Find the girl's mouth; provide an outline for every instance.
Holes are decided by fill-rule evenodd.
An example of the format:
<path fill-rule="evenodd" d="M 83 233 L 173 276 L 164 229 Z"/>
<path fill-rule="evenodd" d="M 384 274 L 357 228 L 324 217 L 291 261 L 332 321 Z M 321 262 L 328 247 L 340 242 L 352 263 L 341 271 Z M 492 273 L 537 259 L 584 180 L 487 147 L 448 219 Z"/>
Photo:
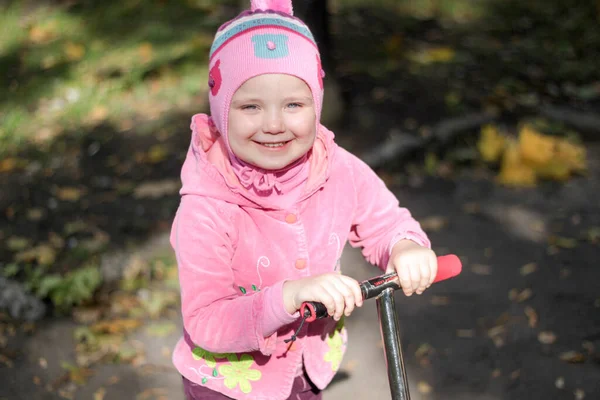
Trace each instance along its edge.
<path fill-rule="evenodd" d="M 283 147 L 290 142 L 292 141 L 290 140 L 287 141 L 275 142 L 264 143 L 260 142 L 255 142 L 262 146 L 273 149 L 275 149 Z"/>

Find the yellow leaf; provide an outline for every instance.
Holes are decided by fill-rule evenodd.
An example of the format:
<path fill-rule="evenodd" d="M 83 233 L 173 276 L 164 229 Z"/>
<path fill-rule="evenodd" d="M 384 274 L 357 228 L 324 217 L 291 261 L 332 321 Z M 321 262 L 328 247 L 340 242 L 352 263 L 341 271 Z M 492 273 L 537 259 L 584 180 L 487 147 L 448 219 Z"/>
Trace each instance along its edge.
<path fill-rule="evenodd" d="M 482 128 L 480 137 L 477 146 L 483 160 L 487 162 L 496 162 L 499 160 L 506 145 L 506 141 L 505 137 L 501 135 L 498 129 L 492 125 L 487 125 Z"/>
<path fill-rule="evenodd" d="M 504 154 L 501 167 L 500 173 L 498 177 L 499 182 L 505 185 L 512 186 L 534 186 L 537 182 L 537 176 L 533 168 L 522 161 L 519 149 L 514 142 L 510 142 Z"/>
<path fill-rule="evenodd" d="M 586 361 L 586 356 L 578 352 L 574 351 L 569 351 L 560 354 L 560 359 L 563 361 L 570 363 L 582 363 Z"/>
<path fill-rule="evenodd" d="M 154 52 L 153 47 L 151 43 L 145 42 L 139 46 L 138 50 L 143 62 L 146 63 L 152 61 Z"/>
<path fill-rule="evenodd" d="M 569 165 L 562 161 L 558 159 L 552 159 L 545 164 L 535 167 L 535 171 L 540 178 L 551 179 L 559 181 L 564 181 L 568 179 L 571 175 L 571 169 Z"/>
<path fill-rule="evenodd" d="M 94 393 L 94 400 L 104 400 L 104 398 L 106 394 L 106 389 L 101 387 Z"/>
<path fill-rule="evenodd" d="M 98 106 L 94 107 L 88 116 L 88 120 L 92 123 L 97 123 L 102 121 L 105 120 L 108 115 L 108 110 L 106 107 L 102 106 Z"/>
<path fill-rule="evenodd" d="M 390 36 L 386 39 L 384 44 L 386 52 L 389 55 L 397 54 L 402 47 L 403 43 L 403 36 L 399 34 L 398 34 Z"/>
<path fill-rule="evenodd" d="M 528 263 L 520 268 L 520 274 L 523 276 L 529 275 L 537 270 L 537 264 L 535 263 Z"/>
<path fill-rule="evenodd" d="M 73 187 L 63 187 L 65 188 L 60 188 L 56 190 L 56 195 L 60 200 L 67 201 L 75 202 L 79 200 L 83 194 L 83 190 Z"/>
<path fill-rule="evenodd" d="M 6 172 L 10 172 L 16 168 L 18 164 L 18 160 L 15 158 L 6 158 L 0 161 L 0 173 Z"/>
<path fill-rule="evenodd" d="M 166 159 L 168 155 L 168 153 L 165 147 L 161 145 L 155 145 L 150 148 L 150 149 L 148 153 L 148 161 L 151 163 L 157 163 L 162 161 Z"/>
<path fill-rule="evenodd" d="M 116 319 L 114 320 L 102 321 L 95 324 L 91 326 L 91 330 L 97 333 L 120 334 L 125 333 L 131 331 L 135 329 L 141 325 L 141 321 L 136 319 Z"/>
<path fill-rule="evenodd" d="M 69 41 L 66 45 L 65 43 L 64 50 L 65 54 L 70 61 L 77 61 L 81 59 L 85 54 L 85 48 L 83 45 L 70 42 Z"/>
<path fill-rule="evenodd" d="M 542 134 L 536 131 L 530 125 L 524 125 L 519 132 L 519 150 L 523 160 L 533 164 L 542 165 L 546 164 L 553 159 L 555 152 L 555 142 L 553 138 Z"/>
<path fill-rule="evenodd" d="M 57 37 L 56 30 L 56 23 L 52 22 L 45 25 L 36 25 L 31 27 L 29 31 L 29 39 L 32 43 L 39 44 L 46 43 L 52 40 Z"/>
<path fill-rule="evenodd" d="M 427 382 L 423 381 L 419 381 L 417 387 L 418 387 L 418 391 L 422 394 L 429 394 L 432 392 L 432 388 Z"/>
<path fill-rule="evenodd" d="M 408 55 L 411 61 L 426 65 L 434 63 L 444 63 L 449 62 L 453 60 L 455 56 L 455 50 L 449 47 L 435 47 L 421 50 L 414 53 Z"/>
<path fill-rule="evenodd" d="M 35 261 L 42 265 L 52 265 L 56 259 L 56 250 L 48 245 L 43 244 L 28 250 L 23 251 L 15 255 L 15 260 L 18 261 L 30 262 Z"/>
<path fill-rule="evenodd" d="M 7 239 L 6 243 L 9 250 L 13 251 L 17 251 L 22 250 L 30 246 L 30 241 L 28 238 L 22 237 L 18 237 L 14 236 Z"/>
<path fill-rule="evenodd" d="M 556 156 L 558 160 L 560 160 L 573 170 L 579 172 L 583 171 L 587 169 L 586 152 L 585 147 L 570 142 L 565 139 L 561 139 L 557 141 L 556 150 Z"/>
<path fill-rule="evenodd" d="M 539 333 L 538 338 L 539 341 L 544 344 L 553 344 L 556 340 L 557 339 L 556 335 L 552 332 L 546 331 L 544 331 Z"/>

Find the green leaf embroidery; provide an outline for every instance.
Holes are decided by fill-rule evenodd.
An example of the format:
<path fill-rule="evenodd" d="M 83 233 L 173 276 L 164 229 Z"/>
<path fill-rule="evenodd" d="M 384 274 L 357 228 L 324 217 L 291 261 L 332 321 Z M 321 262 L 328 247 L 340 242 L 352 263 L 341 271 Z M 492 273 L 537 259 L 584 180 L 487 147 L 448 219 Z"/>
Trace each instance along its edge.
<path fill-rule="evenodd" d="M 213 377 L 217 377 L 218 376 L 218 372 L 216 368 L 214 368 L 212 373 Z"/>
<path fill-rule="evenodd" d="M 253 283 L 252 288 L 254 291 L 258 291 L 258 289 Z"/>
<path fill-rule="evenodd" d="M 207 379 L 208 378 L 204 377 L 202 379 L 202 384 L 206 384 L 207 383 Z"/>
<path fill-rule="evenodd" d="M 246 294 L 247 292 L 245 288 L 241 286 L 239 286 L 239 288 L 243 294 Z"/>

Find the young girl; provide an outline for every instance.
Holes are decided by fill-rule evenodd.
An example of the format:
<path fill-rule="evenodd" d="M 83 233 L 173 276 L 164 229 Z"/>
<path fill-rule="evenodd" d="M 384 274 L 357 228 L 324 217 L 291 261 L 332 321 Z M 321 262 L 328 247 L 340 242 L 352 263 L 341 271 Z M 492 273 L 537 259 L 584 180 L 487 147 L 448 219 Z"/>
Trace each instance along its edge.
<path fill-rule="evenodd" d="M 210 54 L 209 98 L 212 117 L 200 114 L 192 116 L 192 141 L 182 169 L 181 202 L 172 228 L 171 241 L 177 256 L 181 289 L 184 334 L 174 350 L 173 361 L 183 378 L 187 399 L 318 399 L 340 366 L 347 340 L 342 318 L 363 304 L 358 282 L 340 273 L 340 259 L 345 242 L 361 248 L 366 259 L 384 270 L 398 272 L 405 295 L 420 294 L 432 283 L 437 271 L 436 258 L 420 226 L 368 166 L 334 143 L 334 135 L 319 123 L 323 94 L 323 74 L 317 45 L 305 23 L 293 17 L 291 0 L 252 1 L 252 9 L 223 25 L 217 32 Z M 302 325 L 298 309 L 304 301 L 321 302 L 328 308 L 329 318 Z"/>

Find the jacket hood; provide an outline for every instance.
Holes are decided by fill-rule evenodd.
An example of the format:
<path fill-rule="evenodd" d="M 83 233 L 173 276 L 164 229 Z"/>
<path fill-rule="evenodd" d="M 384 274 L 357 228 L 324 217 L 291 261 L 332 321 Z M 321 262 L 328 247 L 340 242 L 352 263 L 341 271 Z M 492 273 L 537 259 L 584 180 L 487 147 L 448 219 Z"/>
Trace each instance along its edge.
<path fill-rule="evenodd" d="M 253 191 L 245 189 L 240 183 L 232 168 L 226 146 L 222 137 L 209 116 L 205 114 L 197 114 L 192 117 L 191 124 L 191 142 L 181 172 L 182 187 L 180 191 L 180 195 L 199 195 L 218 199 L 237 205 L 246 207 L 279 209 L 278 206 L 269 201 L 269 196 L 261 197 Z M 330 170 L 337 148 L 334 139 L 334 134 L 322 125 L 319 124 L 314 144 L 308 154 L 309 174 L 304 193 L 300 200 L 309 196 L 321 187 L 329 179 Z"/>

